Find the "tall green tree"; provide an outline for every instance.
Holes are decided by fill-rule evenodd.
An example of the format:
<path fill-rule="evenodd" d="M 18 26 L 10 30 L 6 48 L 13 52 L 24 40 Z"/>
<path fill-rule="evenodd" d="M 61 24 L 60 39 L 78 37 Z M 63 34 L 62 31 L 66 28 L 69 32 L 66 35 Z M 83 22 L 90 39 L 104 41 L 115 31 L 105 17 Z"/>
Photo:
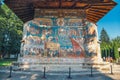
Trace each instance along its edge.
<path fill-rule="evenodd" d="M 119 53 L 118 48 L 120 48 L 120 37 L 119 36 L 111 40 L 110 39 L 105 29 L 103 28 L 101 32 L 100 38 L 101 42 L 101 47 L 102 57 L 111 57 L 117 61 L 118 60 L 120 56 Z"/>
<path fill-rule="evenodd" d="M 101 49 L 104 50 L 111 48 L 110 47 L 110 39 L 105 29 L 103 28 L 100 35 L 101 45 Z"/>
<path fill-rule="evenodd" d="M 100 35 L 101 45 L 100 44 L 101 50 L 102 54 L 101 52 L 102 57 L 110 57 L 110 49 L 111 51 L 110 39 L 105 29 L 103 28 Z"/>
<path fill-rule="evenodd" d="M 110 39 L 105 29 L 103 27 L 100 35 L 100 38 L 101 42 L 110 42 Z"/>
<path fill-rule="evenodd" d="M 117 61 L 120 56 L 119 53 L 118 48 L 120 48 L 120 36 L 117 37 L 111 40 L 111 44 L 112 42 L 111 46 L 113 47 L 114 51 L 114 56 Z"/>
<path fill-rule="evenodd" d="M 22 32 L 23 22 L 9 9 L 5 4 L 3 5 L 2 5 L 0 9 L 3 11 L 1 12 L 0 13 L 0 53 L 2 56 L 3 58 L 6 54 L 11 55 L 9 54 L 14 54 L 19 53 L 20 49 L 20 41 L 22 37 Z"/>

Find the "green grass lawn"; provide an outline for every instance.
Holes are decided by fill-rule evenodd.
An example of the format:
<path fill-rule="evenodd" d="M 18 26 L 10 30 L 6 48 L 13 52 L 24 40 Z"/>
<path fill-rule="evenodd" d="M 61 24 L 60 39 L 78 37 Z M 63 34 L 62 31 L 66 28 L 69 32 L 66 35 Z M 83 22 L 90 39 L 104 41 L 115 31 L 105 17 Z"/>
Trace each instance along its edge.
<path fill-rule="evenodd" d="M 8 66 L 12 65 L 12 62 L 17 60 L 15 59 L 0 59 L 0 66 Z"/>

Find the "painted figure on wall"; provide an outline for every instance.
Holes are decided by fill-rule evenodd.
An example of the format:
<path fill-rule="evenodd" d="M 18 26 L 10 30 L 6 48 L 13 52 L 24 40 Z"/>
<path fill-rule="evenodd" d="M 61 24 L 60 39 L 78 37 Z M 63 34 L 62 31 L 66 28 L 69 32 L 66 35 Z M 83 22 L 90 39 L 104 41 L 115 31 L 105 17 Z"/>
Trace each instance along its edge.
<path fill-rule="evenodd" d="M 21 52 L 24 52 L 24 55 L 38 55 L 41 57 L 45 57 L 43 56 L 50 57 L 89 57 L 96 56 L 98 52 L 97 51 L 96 47 L 98 46 L 97 41 L 97 32 L 96 25 L 95 25 L 91 23 L 86 21 L 86 24 L 84 25 L 82 25 L 83 23 L 82 19 L 78 19 L 60 18 L 61 19 L 57 18 L 37 18 L 33 20 L 28 22 L 24 25 L 23 38 L 24 43 L 22 47 L 23 47 Z"/>

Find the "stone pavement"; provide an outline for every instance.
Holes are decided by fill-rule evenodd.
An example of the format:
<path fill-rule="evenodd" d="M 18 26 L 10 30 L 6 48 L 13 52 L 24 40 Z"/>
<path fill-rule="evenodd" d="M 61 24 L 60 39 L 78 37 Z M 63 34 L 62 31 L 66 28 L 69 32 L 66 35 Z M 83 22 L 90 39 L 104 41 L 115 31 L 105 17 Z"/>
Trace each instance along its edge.
<path fill-rule="evenodd" d="M 114 69 L 113 67 L 114 71 L 113 69 L 114 74 L 112 74 L 114 75 L 110 74 L 110 70 L 109 73 L 102 73 L 98 71 L 97 72 L 93 72 L 93 77 L 90 76 L 90 71 L 87 71 L 87 74 L 85 71 L 81 72 L 83 71 L 78 71 L 74 72 L 72 71 L 71 75 L 72 79 L 68 79 L 67 76 L 68 78 L 68 71 L 64 71 L 60 72 L 59 71 L 55 72 L 51 71 L 53 72 L 46 72 L 46 79 L 41 78 L 43 77 L 43 71 L 39 71 L 39 70 L 36 71 L 32 70 L 34 71 L 30 70 L 25 70 L 19 71 L 21 70 L 16 71 L 12 71 L 12 77 L 10 78 L 8 78 L 10 71 L 9 72 L 10 67 L 0 67 L 0 80 L 120 80 L 120 65 L 113 65 Z"/>
<path fill-rule="evenodd" d="M 72 79 L 68 79 L 68 77 L 67 79 L 68 75 L 64 75 L 64 73 L 62 74 L 61 72 L 61 75 L 51 75 L 46 73 L 46 79 L 43 78 L 43 73 L 38 71 L 37 73 L 37 71 L 35 72 L 30 71 L 27 73 L 26 71 L 26 74 L 23 70 L 23 73 L 21 70 L 18 74 L 17 72 L 15 73 L 13 72 L 11 76 L 13 77 L 9 78 L 8 79 L 9 73 L 10 72 L 0 72 L 0 80 L 120 80 L 120 74 L 112 74 L 114 75 L 108 74 L 101 74 L 103 73 L 99 74 L 93 74 L 92 78 L 91 76 L 86 74 L 87 75 L 82 75 L 76 74 L 78 75 L 73 75 L 71 74 Z"/>

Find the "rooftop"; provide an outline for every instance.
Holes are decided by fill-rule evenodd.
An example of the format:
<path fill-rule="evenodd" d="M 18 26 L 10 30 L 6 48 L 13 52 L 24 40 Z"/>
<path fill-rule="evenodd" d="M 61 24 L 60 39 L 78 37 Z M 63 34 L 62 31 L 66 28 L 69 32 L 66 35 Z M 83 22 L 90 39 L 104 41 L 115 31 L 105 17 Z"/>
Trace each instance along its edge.
<path fill-rule="evenodd" d="M 95 23 L 99 20 L 109 11 L 117 4 L 111 0 L 5 0 L 6 1 L 4 1 L 6 5 L 7 3 L 7 6 L 11 8 L 11 11 L 12 9 L 14 13 L 24 22 L 31 20 L 34 18 L 34 14 L 36 9 L 47 9 L 45 10 L 50 9 L 58 9 L 62 10 L 63 9 L 67 9 L 72 10 L 77 12 L 75 13 L 81 13 L 81 10 L 83 14 L 85 14 L 85 17 L 87 20 L 92 22 Z M 82 15 L 80 15 L 74 14 L 78 16 L 84 16 Z M 72 16 L 71 14 L 70 16 Z"/>

